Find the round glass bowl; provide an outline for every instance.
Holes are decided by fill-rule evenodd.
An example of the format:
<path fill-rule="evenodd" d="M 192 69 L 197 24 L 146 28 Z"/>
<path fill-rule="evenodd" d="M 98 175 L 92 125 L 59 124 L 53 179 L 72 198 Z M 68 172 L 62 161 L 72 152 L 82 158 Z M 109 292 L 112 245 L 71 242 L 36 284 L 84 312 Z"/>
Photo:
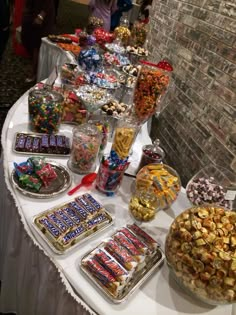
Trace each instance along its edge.
<path fill-rule="evenodd" d="M 165 251 L 168 264 L 174 277 L 181 286 L 183 288 L 194 297 L 206 303 L 213 305 L 236 303 L 236 230 L 235 226 L 236 222 L 236 213 L 215 205 L 205 205 L 203 206 L 193 207 L 184 211 L 175 219 L 170 228 L 166 240 Z"/>
<path fill-rule="evenodd" d="M 214 204 L 230 209 L 236 208 L 236 174 L 220 166 L 211 165 L 202 169 L 196 174 L 192 178 L 187 185 L 186 189 L 186 193 L 189 200 L 193 205 Z"/>
<path fill-rule="evenodd" d="M 156 197 L 158 201 L 158 205 L 159 209 L 165 209 L 169 208 L 176 199 L 178 195 L 181 188 L 181 183 L 180 178 L 176 171 L 168 165 L 164 164 L 148 164 L 141 169 L 136 176 L 136 191 L 148 190 L 153 192 Z"/>

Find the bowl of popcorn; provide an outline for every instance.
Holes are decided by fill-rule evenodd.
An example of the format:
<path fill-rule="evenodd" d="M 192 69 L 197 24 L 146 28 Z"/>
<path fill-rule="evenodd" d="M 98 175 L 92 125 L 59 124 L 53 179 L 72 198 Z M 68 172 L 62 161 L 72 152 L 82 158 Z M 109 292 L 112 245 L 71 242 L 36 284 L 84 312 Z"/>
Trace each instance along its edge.
<path fill-rule="evenodd" d="M 192 205 L 215 204 L 223 207 L 228 209 L 232 209 L 236 207 L 236 175 L 232 172 L 220 166 L 210 165 L 200 170 L 188 183 L 186 189 L 186 193 L 188 198 Z"/>
<path fill-rule="evenodd" d="M 171 271 L 171 274 L 180 285 L 183 288 L 195 298 L 212 305 L 236 303 L 236 213 L 216 205 L 205 205 L 203 206 L 196 206 L 184 211 L 175 219 L 170 228 L 166 239 L 165 250 L 167 261 Z"/>

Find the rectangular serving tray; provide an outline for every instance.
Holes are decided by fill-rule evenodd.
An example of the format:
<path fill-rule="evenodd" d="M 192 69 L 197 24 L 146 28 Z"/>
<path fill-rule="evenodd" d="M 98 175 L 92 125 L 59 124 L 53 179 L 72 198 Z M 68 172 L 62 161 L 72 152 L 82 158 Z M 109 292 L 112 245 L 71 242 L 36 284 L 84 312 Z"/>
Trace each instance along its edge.
<path fill-rule="evenodd" d="M 38 218 L 48 213 L 48 212 L 55 211 L 62 208 L 72 201 L 74 201 L 74 199 L 72 199 L 68 201 L 55 207 L 49 209 L 33 217 L 32 218 L 32 226 L 33 228 L 38 234 L 47 244 L 53 251 L 55 253 L 59 255 L 67 254 L 68 253 L 72 251 L 80 245 L 86 241 L 87 241 L 99 233 L 103 231 L 112 225 L 114 221 L 112 216 L 107 212 L 105 208 L 103 208 L 102 212 L 103 212 L 108 216 L 109 220 L 109 222 L 105 225 L 100 228 L 96 227 L 96 229 L 90 234 L 86 236 L 81 240 L 76 243 L 69 248 L 62 251 L 55 247 L 52 243 L 39 228 L 34 221 Z"/>
<path fill-rule="evenodd" d="M 106 287 L 101 285 L 92 275 L 86 268 L 83 263 L 83 261 L 87 259 L 91 254 L 94 250 L 98 249 L 103 247 L 103 243 L 101 243 L 95 248 L 84 255 L 81 260 L 79 266 L 82 271 L 94 285 L 100 289 L 100 290 L 105 296 L 107 298 L 115 304 L 119 304 L 125 302 L 130 298 L 133 293 L 137 291 L 137 290 L 151 275 L 156 270 L 161 266 L 165 258 L 164 252 L 163 252 L 159 246 L 156 250 L 156 253 L 147 264 L 147 266 L 137 274 L 137 276 L 127 284 L 127 288 L 124 291 L 120 296 L 116 297 L 111 294 L 109 290 L 106 289 Z"/>
<path fill-rule="evenodd" d="M 32 156 L 32 155 L 43 156 L 66 157 L 68 158 L 70 156 L 70 152 L 69 154 L 46 153 L 29 152 L 27 151 L 17 151 L 15 148 L 17 136 L 19 134 L 23 134 L 27 136 L 30 136 L 35 138 L 37 137 L 41 137 L 46 134 L 35 133 L 21 132 L 16 132 L 14 138 L 13 145 L 12 149 L 14 153 L 23 155 L 27 155 Z M 69 137 L 65 135 L 68 139 Z M 64 135 L 62 134 L 57 134 L 60 135 Z"/>

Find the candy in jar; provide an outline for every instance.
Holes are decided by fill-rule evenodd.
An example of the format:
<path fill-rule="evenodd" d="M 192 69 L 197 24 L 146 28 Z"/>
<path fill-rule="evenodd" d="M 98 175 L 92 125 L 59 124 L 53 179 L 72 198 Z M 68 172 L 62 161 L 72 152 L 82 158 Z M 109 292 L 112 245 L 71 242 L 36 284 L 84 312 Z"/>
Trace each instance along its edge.
<path fill-rule="evenodd" d="M 28 103 L 29 117 L 31 129 L 36 132 L 43 133 L 50 133 L 57 132 L 59 128 L 61 122 L 62 112 L 62 105 L 63 99 L 62 95 L 54 91 L 47 87 L 38 87 L 33 89 L 29 92 Z"/>
<path fill-rule="evenodd" d="M 87 123 L 76 127 L 73 130 L 73 135 L 72 150 L 70 158 L 68 162 L 68 165 L 71 170 L 76 173 L 81 174 L 89 173 L 94 171 L 96 167 L 96 161 L 101 142 L 101 135 L 97 128 L 91 124 Z"/>

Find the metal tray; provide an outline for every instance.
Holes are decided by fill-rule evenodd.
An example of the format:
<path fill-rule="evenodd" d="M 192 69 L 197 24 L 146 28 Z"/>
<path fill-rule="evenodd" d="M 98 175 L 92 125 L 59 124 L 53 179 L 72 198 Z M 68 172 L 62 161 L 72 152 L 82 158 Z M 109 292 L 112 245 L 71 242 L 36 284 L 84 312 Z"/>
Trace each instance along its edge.
<path fill-rule="evenodd" d="M 83 260 L 85 260 L 95 249 L 103 247 L 103 243 L 101 243 L 95 248 L 91 251 L 90 251 L 83 256 L 80 263 L 80 267 L 84 274 L 90 279 L 92 283 L 96 285 L 107 298 L 114 303 L 117 304 L 125 302 L 150 276 L 157 268 L 161 266 L 165 258 L 165 256 L 163 252 L 160 248 L 160 247 L 157 248 L 156 253 L 147 264 L 145 268 L 138 272 L 135 278 L 131 279 L 120 296 L 117 297 L 112 295 L 111 293 L 106 287 L 101 285 L 92 275 L 86 268 L 83 264 Z"/>
<path fill-rule="evenodd" d="M 40 138 L 45 134 L 36 133 L 18 132 L 15 135 L 13 143 L 13 147 L 12 149 L 14 153 L 19 154 L 28 155 L 30 156 L 35 155 L 39 156 L 43 155 L 44 156 L 64 157 L 68 157 L 70 156 L 70 152 L 69 154 L 65 154 L 49 153 L 39 153 L 35 152 L 21 151 L 17 151 L 15 148 L 16 141 L 18 133 L 19 134 L 23 134 L 27 136 L 30 136 L 34 138 Z M 59 134 L 57 135 L 61 135 L 63 134 Z M 69 138 L 68 136 L 65 137 Z"/>
<path fill-rule="evenodd" d="M 53 251 L 55 253 L 59 255 L 61 255 L 66 254 L 70 252 L 86 241 L 92 238 L 93 236 L 98 234 L 98 233 L 103 231 L 113 224 L 113 219 L 111 215 L 107 212 L 105 208 L 101 212 L 105 212 L 109 219 L 109 223 L 105 225 L 100 228 L 96 227 L 96 229 L 91 234 L 87 235 L 81 240 L 74 244 L 69 248 L 62 251 L 61 251 L 53 245 L 53 244 L 39 228 L 34 221 L 38 218 L 52 211 L 55 211 L 62 208 L 69 203 L 75 200 L 73 199 L 57 206 L 49 209 L 37 215 L 32 218 L 32 225 L 34 229 L 38 234 L 48 245 Z"/>
<path fill-rule="evenodd" d="M 52 198 L 63 192 L 69 188 L 71 184 L 71 177 L 69 172 L 67 168 L 60 164 L 54 161 L 46 160 L 46 162 L 50 164 L 53 168 L 57 175 L 57 178 L 47 187 L 41 187 L 38 193 L 21 187 L 17 176 L 15 170 L 12 171 L 11 175 L 11 179 L 13 186 L 23 194 L 29 197 L 34 198 L 41 199 L 48 198 Z"/>

